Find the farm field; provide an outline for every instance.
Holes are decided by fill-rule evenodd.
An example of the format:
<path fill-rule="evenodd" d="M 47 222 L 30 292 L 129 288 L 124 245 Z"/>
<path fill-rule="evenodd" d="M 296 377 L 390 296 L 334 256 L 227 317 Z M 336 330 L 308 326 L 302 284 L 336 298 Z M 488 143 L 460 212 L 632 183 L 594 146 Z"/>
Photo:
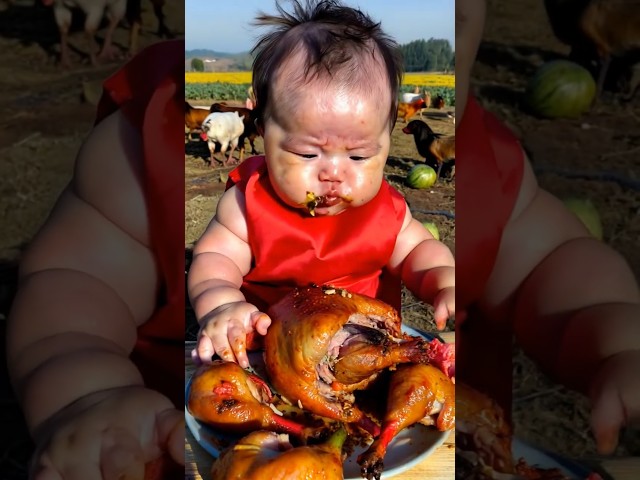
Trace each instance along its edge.
<path fill-rule="evenodd" d="M 213 98 L 225 101 L 231 100 L 236 101 L 244 101 L 251 82 L 251 72 L 185 72 L 185 96 L 187 100 L 207 100 Z M 442 95 L 448 105 L 455 106 L 455 75 L 451 74 L 431 73 L 406 73 L 399 93 L 412 92 L 416 86 L 421 90 L 428 90 L 432 96 Z"/>

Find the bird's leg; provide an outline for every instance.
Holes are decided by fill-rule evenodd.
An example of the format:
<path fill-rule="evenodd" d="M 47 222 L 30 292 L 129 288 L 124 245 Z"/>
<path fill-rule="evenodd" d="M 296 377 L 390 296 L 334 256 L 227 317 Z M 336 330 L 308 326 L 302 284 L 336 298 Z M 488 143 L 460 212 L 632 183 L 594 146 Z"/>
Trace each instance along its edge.
<path fill-rule="evenodd" d="M 103 45 L 99 56 L 102 59 L 110 60 L 114 60 L 117 56 L 117 51 L 112 44 L 112 40 L 113 34 L 115 30 L 121 19 L 121 17 L 112 13 L 111 13 L 109 17 L 109 24 L 106 31 Z"/>
<path fill-rule="evenodd" d="M 70 59 L 68 39 L 68 26 L 63 26 L 60 30 L 61 41 L 60 58 L 60 63 L 63 68 L 69 68 L 71 64 Z"/>
<path fill-rule="evenodd" d="M 438 168 L 436 174 L 436 183 L 439 179 L 440 175 L 443 164 L 443 162 L 438 162 Z"/>
<path fill-rule="evenodd" d="M 604 84 L 611 60 L 611 55 L 606 54 L 602 57 L 600 69 L 597 81 L 596 87 L 596 91 L 595 102 L 598 102 L 602 93 L 604 86 Z"/>

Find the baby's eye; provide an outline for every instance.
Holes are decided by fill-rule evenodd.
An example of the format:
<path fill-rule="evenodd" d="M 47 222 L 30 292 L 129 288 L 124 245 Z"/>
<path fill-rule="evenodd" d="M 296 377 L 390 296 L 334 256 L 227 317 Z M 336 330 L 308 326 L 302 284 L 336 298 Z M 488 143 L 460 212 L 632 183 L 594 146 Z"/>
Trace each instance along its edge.
<path fill-rule="evenodd" d="M 312 159 L 318 156 L 315 154 L 307 154 L 295 153 L 295 155 L 299 156 L 305 159 Z"/>
<path fill-rule="evenodd" d="M 365 160 L 369 157 L 359 156 L 350 156 L 350 159 L 356 161 L 360 161 Z"/>

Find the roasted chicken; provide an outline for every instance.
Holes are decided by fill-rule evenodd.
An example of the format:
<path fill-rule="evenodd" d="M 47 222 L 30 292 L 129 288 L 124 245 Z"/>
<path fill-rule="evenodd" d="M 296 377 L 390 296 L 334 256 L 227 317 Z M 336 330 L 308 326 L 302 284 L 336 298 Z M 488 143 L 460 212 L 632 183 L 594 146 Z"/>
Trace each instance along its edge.
<path fill-rule="evenodd" d="M 388 446 L 392 439 L 402 430 L 418 422 L 427 425 L 435 425 L 439 431 L 451 430 L 454 426 L 455 412 L 455 387 L 450 378 L 434 366 L 421 364 L 400 365 L 392 374 L 387 399 L 386 411 L 382 423 L 381 434 L 373 443 L 368 450 L 358 457 L 358 462 L 361 466 L 362 476 L 370 480 L 374 478 L 379 480 L 383 469 L 383 460 Z"/>
<path fill-rule="evenodd" d="M 343 460 L 342 447 L 347 435 L 345 429 L 341 427 L 324 443 L 312 446 L 292 447 L 287 434 L 278 434 L 267 431 L 256 431 L 243 438 L 236 444 L 224 452 L 212 466 L 211 475 L 212 480 L 289 480 L 308 479 L 343 480 Z"/>
<path fill-rule="evenodd" d="M 224 432 L 245 433 L 261 429 L 293 434 L 300 438 L 307 438 L 309 433 L 304 426 L 282 416 L 273 405 L 274 398 L 268 385 L 258 376 L 247 372 L 234 362 L 215 361 L 210 365 L 203 365 L 194 373 L 188 396 L 188 410 L 196 419 Z"/>
<path fill-rule="evenodd" d="M 505 419 L 503 411 L 495 401 L 486 395 L 463 383 L 457 382 L 456 389 L 457 417 L 456 422 L 456 448 L 464 452 L 463 456 L 470 458 L 473 463 L 479 463 L 499 472 L 514 474 L 514 465 L 511 450 L 512 429 Z"/>
<path fill-rule="evenodd" d="M 382 301 L 331 287 L 309 287 L 294 290 L 269 309 L 268 313 L 272 321 L 265 339 L 265 364 L 268 375 L 277 391 L 290 402 L 319 415 L 359 426 L 374 436 L 379 433 L 379 427 L 355 405 L 353 391 L 366 388 L 382 371 L 401 363 L 433 363 L 450 376 L 454 374 L 454 347 L 435 340 L 430 342 L 401 333 L 400 318 L 394 309 Z"/>

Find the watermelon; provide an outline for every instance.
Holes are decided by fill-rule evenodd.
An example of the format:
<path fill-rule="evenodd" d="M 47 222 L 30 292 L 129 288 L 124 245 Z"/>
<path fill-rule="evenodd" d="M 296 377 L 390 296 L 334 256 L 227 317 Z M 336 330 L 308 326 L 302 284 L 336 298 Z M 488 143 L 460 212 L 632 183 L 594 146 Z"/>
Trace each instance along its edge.
<path fill-rule="evenodd" d="M 436 224 L 432 222 L 423 222 L 423 226 L 431 233 L 434 238 L 434 239 L 439 241 L 440 239 L 439 231 Z"/>
<path fill-rule="evenodd" d="M 524 97 L 524 103 L 534 114 L 547 118 L 574 118 L 589 110 L 595 97 L 596 89 L 596 84 L 593 77 L 589 71 L 576 63 L 565 60 L 555 60 L 542 65 L 536 72 L 527 85 Z"/>
<path fill-rule="evenodd" d="M 430 166 L 423 164 L 417 164 L 409 172 L 406 179 L 407 186 L 417 189 L 426 189 L 432 187 L 435 183 L 437 179 L 435 170 Z"/>
<path fill-rule="evenodd" d="M 589 231 L 591 235 L 599 240 L 603 240 L 603 230 L 601 220 L 597 209 L 590 199 L 574 197 L 568 197 L 563 200 L 566 207 L 577 216 Z"/>

